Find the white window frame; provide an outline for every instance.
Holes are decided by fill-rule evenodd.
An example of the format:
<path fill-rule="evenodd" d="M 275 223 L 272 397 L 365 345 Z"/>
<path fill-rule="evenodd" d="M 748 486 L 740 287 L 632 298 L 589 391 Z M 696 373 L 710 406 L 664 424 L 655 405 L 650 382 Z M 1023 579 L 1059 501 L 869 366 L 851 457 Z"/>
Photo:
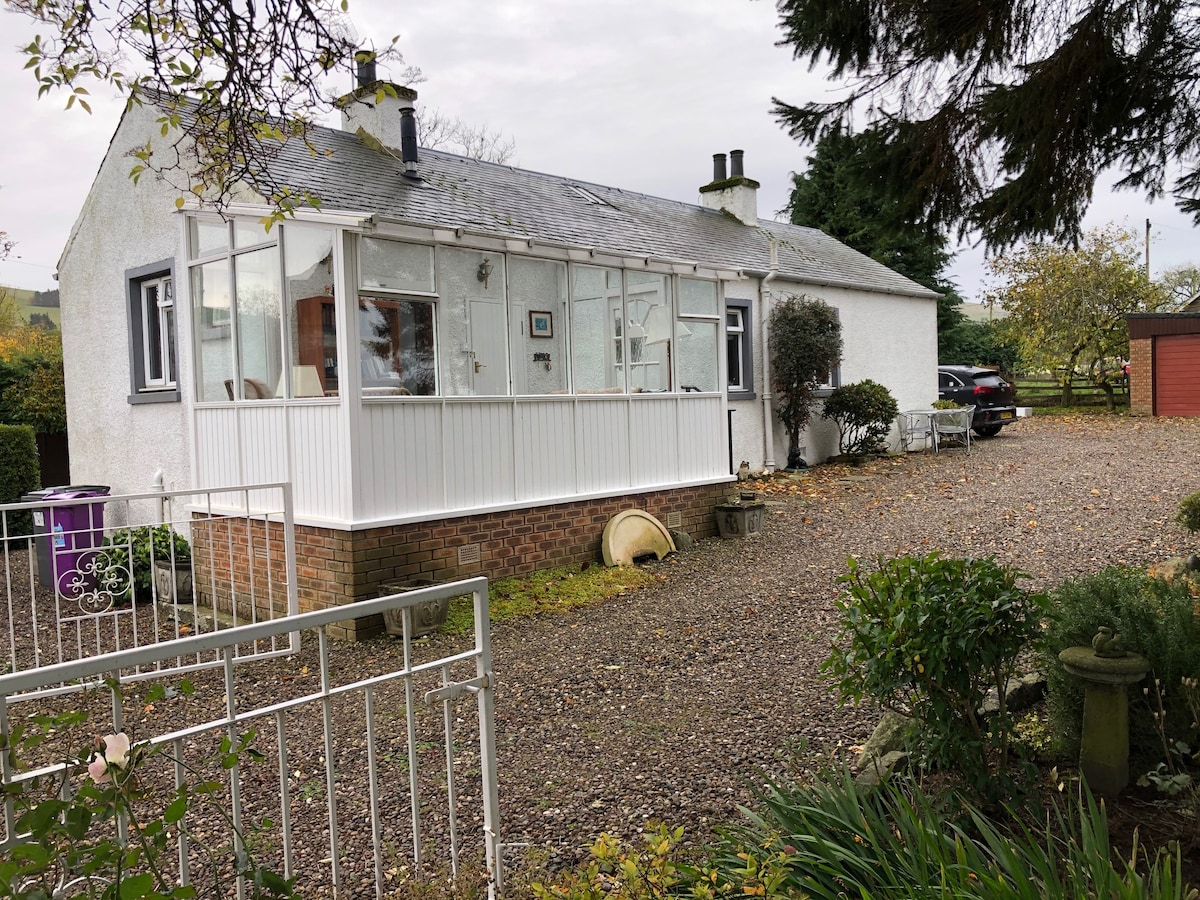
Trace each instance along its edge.
<path fill-rule="evenodd" d="M 736 345 L 738 364 L 736 374 L 731 365 L 727 373 L 727 393 L 739 395 L 738 399 L 745 399 L 744 395 L 753 393 L 752 351 L 749 338 L 749 325 L 750 309 L 749 302 L 734 301 L 729 300 L 726 307 L 726 357 L 728 361 L 730 344 Z M 737 317 L 737 326 L 729 326 L 729 316 Z"/>
<path fill-rule="evenodd" d="M 177 381 L 175 354 L 171 352 L 175 345 L 173 327 L 175 314 L 173 280 L 170 275 L 147 279 L 139 282 L 141 309 L 144 389 L 164 389 L 175 388 Z M 152 338 L 156 332 L 158 341 L 157 354 L 154 350 Z M 162 374 L 158 379 L 149 374 L 157 367 Z M 154 297 L 150 296 L 153 287 Z"/>

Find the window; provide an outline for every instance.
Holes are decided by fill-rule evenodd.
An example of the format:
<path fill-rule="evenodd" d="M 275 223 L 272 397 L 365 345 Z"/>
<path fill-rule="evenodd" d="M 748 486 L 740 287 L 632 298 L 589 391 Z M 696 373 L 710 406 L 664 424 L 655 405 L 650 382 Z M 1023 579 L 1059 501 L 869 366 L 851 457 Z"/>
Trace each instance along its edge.
<path fill-rule="evenodd" d="M 438 391 L 436 355 L 434 250 L 431 246 L 364 237 L 359 244 L 360 290 L 358 300 L 358 353 L 362 396 L 433 395 Z M 403 296 L 417 293 L 417 298 Z"/>
<path fill-rule="evenodd" d="M 750 311 L 748 302 L 727 301 L 726 316 L 727 389 L 729 393 L 739 395 L 735 399 L 753 399 L 753 372 L 751 346 Z"/>
<path fill-rule="evenodd" d="M 166 261 L 127 271 L 130 336 L 131 404 L 179 401 L 176 378 L 176 347 L 173 275 L 173 260 Z"/>
<path fill-rule="evenodd" d="M 675 365 L 678 375 L 678 390 L 686 392 L 714 392 L 719 390 L 719 334 L 721 322 L 719 315 L 719 294 L 717 282 L 690 278 L 679 278 L 679 298 L 680 316 L 675 325 Z"/>

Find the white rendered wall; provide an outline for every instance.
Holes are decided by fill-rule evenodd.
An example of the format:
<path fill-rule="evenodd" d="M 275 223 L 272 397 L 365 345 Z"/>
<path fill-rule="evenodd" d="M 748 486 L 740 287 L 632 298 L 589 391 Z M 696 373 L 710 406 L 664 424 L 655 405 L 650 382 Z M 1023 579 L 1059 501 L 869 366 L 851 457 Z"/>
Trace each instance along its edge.
<path fill-rule="evenodd" d="M 812 285 L 776 280 L 768 285 L 772 304 L 779 302 L 787 296 L 804 294 L 821 299 L 838 310 L 842 327 L 843 353 L 840 384 L 847 384 L 869 378 L 882 384 L 894 395 L 900 409 L 930 406 L 937 398 L 936 300 Z M 735 465 L 745 459 L 755 471 L 763 468 L 766 460 L 763 438 L 763 356 L 759 280 L 749 279 L 726 285 L 726 300 L 747 299 L 752 301 L 754 388 L 757 399 L 731 402 L 734 457 Z M 835 424 L 821 418 L 819 404 L 807 429 L 801 438 L 806 463 L 817 464 L 838 453 L 838 433 Z M 786 466 L 788 441 L 776 414 L 771 425 L 776 469 Z"/>
<path fill-rule="evenodd" d="M 162 470 L 167 490 L 191 487 L 187 421 L 191 401 L 187 296 L 181 283 L 186 277 L 184 254 L 179 246 L 180 220 L 173 212 L 176 192 L 147 175 L 136 186 L 127 175 L 136 161 L 125 153 L 145 143 L 147 134 L 156 133 L 155 112 L 148 107 L 129 110 L 113 139 L 59 265 L 64 362 L 72 483 L 110 484 L 114 493 L 150 490 L 156 470 Z M 176 337 L 181 401 L 132 405 L 128 401 L 131 390 L 126 270 L 171 258 L 175 258 Z"/>

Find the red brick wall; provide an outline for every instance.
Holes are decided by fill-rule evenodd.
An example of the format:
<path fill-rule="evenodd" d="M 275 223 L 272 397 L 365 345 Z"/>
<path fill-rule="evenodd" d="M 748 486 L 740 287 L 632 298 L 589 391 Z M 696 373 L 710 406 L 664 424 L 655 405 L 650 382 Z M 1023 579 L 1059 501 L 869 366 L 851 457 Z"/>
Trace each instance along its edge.
<path fill-rule="evenodd" d="M 301 613 L 380 596 L 380 586 L 387 581 L 424 579 L 442 582 L 480 575 L 496 579 L 557 566 L 600 561 L 602 530 L 610 518 L 625 509 L 641 508 L 668 526 L 671 513 L 680 513 L 680 528 L 697 539 L 717 534 L 713 508 L 733 490 L 730 484 L 719 484 L 451 518 L 351 532 L 303 525 L 296 525 L 297 593 Z M 231 586 L 241 597 L 256 584 L 256 597 L 262 596 L 268 573 L 276 586 L 284 583 L 284 559 L 281 524 L 250 522 L 248 537 L 246 519 L 206 519 L 193 525 L 198 590 L 207 603 L 214 592 L 203 576 L 211 566 L 218 574 L 215 594 L 220 605 L 227 605 Z M 330 632 L 336 636 L 359 640 L 383 631 L 382 620 L 350 620 Z M 478 562 L 458 564 L 460 547 L 478 544 Z M 270 534 L 269 554 L 264 535 Z"/>
<path fill-rule="evenodd" d="M 1149 416 L 1154 414 L 1153 394 L 1152 339 L 1151 337 L 1130 340 L 1130 372 L 1129 379 L 1130 401 L 1130 411 L 1132 415 Z"/>

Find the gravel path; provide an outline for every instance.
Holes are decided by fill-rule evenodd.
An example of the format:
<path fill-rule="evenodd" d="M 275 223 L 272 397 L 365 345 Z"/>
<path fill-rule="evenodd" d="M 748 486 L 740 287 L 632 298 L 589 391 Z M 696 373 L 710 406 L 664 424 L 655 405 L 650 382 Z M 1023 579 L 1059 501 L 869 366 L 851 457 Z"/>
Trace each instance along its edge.
<path fill-rule="evenodd" d="M 1084 417 L 1024 420 L 994 439 L 977 443 L 969 456 L 958 451 L 881 460 L 859 468 L 822 466 L 803 478 L 766 484 L 770 505 L 765 534 L 740 541 L 704 540 L 695 551 L 652 564 L 660 583 L 573 613 L 497 625 L 493 631 L 503 841 L 539 849 L 508 854 L 514 863 L 573 864 L 600 830 L 631 836 L 649 819 L 684 825 L 691 838 L 702 838 L 711 826 L 736 820 L 757 772 L 804 769 L 848 752 L 867 737 L 875 721 L 871 710 L 839 707 L 831 687 L 818 671 L 834 632 L 832 601 L 847 558 L 938 550 L 955 555 L 993 555 L 1028 572 L 1039 588 L 1116 563 L 1142 564 L 1186 551 L 1194 542 L 1172 521 L 1179 498 L 1200 488 L 1200 421 Z M 339 679 L 387 671 L 399 642 L 380 640 L 336 649 Z M 339 788 L 351 796 L 365 794 L 366 769 L 348 763 L 339 773 Z M 284 678 L 307 676 L 316 656 L 306 647 Z M 477 834 L 467 822 L 463 839 L 474 844 Z M 275 678 L 258 682 L 270 696 Z"/>
<path fill-rule="evenodd" d="M 702 834 L 705 826 L 734 820 L 756 770 L 808 766 L 864 741 L 875 723 L 872 712 L 841 707 L 819 669 L 834 630 L 832 602 L 847 558 L 936 551 L 965 556 L 990 554 L 1029 573 L 1039 588 L 1116 563 L 1140 564 L 1173 555 L 1190 545 L 1187 533 L 1172 522 L 1179 498 L 1200 488 L 1200 420 L 1073 418 L 1024 420 L 994 439 L 976 443 L 968 456 L 959 451 L 882 460 L 858 469 L 819 466 L 805 482 L 774 483 L 765 534 L 740 541 L 702 541 L 697 551 L 654 565 L 666 578 L 661 584 L 568 617 L 495 628 L 496 669 L 502 680 L 497 703 L 506 840 L 550 845 L 563 854 L 605 829 L 628 835 L 647 819 L 660 819 Z"/>

